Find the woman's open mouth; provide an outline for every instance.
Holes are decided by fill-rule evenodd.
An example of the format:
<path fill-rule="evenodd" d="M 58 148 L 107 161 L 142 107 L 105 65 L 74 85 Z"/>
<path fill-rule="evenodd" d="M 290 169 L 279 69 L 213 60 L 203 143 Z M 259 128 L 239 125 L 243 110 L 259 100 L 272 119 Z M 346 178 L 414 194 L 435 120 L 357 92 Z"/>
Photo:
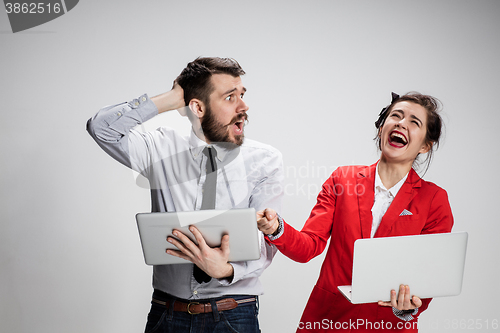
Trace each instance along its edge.
<path fill-rule="evenodd" d="M 392 131 L 389 136 L 388 141 L 391 146 L 398 148 L 402 148 L 408 144 L 408 141 L 406 137 L 403 133 L 396 131 Z"/>

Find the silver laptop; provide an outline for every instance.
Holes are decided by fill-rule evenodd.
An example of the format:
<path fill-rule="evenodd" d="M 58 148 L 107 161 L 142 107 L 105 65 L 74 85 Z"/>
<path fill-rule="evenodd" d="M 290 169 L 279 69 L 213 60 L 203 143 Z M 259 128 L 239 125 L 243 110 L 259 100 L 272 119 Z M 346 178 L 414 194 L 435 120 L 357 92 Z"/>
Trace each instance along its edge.
<path fill-rule="evenodd" d="M 337 286 L 343 295 L 353 304 L 368 303 L 383 301 L 390 301 L 390 293 L 391 289 L 398 291 L 400 284 L 409 285 L 411 294 L 423 298 L 446 296 L 452 296 L 460 294 L 462 285 L 468 236 L 466 232 L 447 233 L 410 236 L 357 239 L 354 245 L 354 253 L 352 279 L 352 286 Z"/>
<path fill-rule="evenodd" d="M 230 235 L 229 244 L 230 252 L 229 261 L 241 261 L 256 260 L 260 258 L 260 235 L 257 227 L 255 210 L 251 208 L 245 209 L 217 210 L 204 210 L 187 212 L 155 213 L 138 213 L 136 218 L 146 264 L 151 265 L 178 264 L 185 264 L 189 262 L 166 253 L 166 249 L 178 249 L 167 241 L 167 237 L 172 235 L 173 229 L 179 230 L 196 242 L 194 237 L 187 227 L 194 224 L 203 235 L 207 244 L 211 247 L 218 247 L 221 243 L 222 236 L 226 234 Z"/>

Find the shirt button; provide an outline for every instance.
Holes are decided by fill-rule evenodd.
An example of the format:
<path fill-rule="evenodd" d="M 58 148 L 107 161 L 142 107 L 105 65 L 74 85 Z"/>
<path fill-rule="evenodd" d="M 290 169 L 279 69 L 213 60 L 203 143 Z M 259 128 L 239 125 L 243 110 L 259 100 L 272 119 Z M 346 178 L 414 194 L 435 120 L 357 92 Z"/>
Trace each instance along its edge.
<path fill-rule="evenodd" d="M 142 99 L 143 102 L 146 101 L 146 97 L 143 96 Z"/>
<path fill-rule="evenodd" d="M 136 106 L 140 105 L 138 104 L 140 103 L 136 101 L 134 104 Z"/>
<path fill-rule="evenodd" d="M 198 291 L 196 290 L 192 293 L 195 295 L 197 295 Z"/>
<path fill-rule="evenodd" d="M 121 112 L 118 112 L 117 115 L 120 116 L 121 116 Z"/>

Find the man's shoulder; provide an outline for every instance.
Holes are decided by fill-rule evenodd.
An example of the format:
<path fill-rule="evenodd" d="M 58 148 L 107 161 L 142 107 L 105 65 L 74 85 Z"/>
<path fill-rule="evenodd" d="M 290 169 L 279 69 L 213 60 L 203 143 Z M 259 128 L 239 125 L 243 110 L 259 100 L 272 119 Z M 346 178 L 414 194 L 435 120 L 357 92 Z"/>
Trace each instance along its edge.
<path fill-rule="evenodd" d="M 261 143 L 261 142 L 246 138 L 245 138 L 243 143 L 240 147 L 245 150 L 253 151 L 257 152 L 260 151 L 264 153 L 281 156 L 281 152 L 276 148 L 268 144 Z"/>
<path fill-rule="evenodd" d="M 147 142 L 148 149 L 152 152 L 157 152 L 161 156 L 171 154 L 175 152 L 179 153 L 180 152 L 189 150 L 189 138 L 183 135 L 173 128 L 161 126 L 153 130 L 149 130 L 145 132 L 137 131 L 139 133 L 144 137 Z"/>
<path fill-rule="evenodd" d="M 157 128 L 154 130 L 146 132 L 153 137 L 153 138 L 158 140 L 167 139 L 173 139 L 187 141 L 189 137 L 183 135 L 173 128 L 162 126 Z"/>
<path fill-rule="evenodd" d="M 181 135 L 178 131 L 173 128 L 172 128 L 165 126 L 161 126 L 157 128 L 156 127 L 155 132 L 163 133 L 169 135 L 181 136 Z"/>

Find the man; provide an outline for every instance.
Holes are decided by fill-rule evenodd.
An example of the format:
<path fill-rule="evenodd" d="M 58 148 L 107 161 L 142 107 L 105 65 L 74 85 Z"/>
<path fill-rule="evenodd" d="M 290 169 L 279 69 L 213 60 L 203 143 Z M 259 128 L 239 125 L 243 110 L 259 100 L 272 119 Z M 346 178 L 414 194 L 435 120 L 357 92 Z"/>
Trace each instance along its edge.
<path fill-rule="evenodd" d="M 248 108 L 243 98 L 246 90 L 240 78 L 245 72 L 235 60 L 218 58 L 198 58 L 187 65 L 174 82 L 172 90 L 150 99 L 145 94 L 130 102 L 102 108 L 87 124 L 88 132 L 106 152 L 118 161 L 139 172 L 149 180 L 153 212 L 189 211 L 214 208 L 219 209 L 244 208 L 252 207 L 259 210 L 269 207 L 279 211 L 283 192 L 283 172 L 281 154 L 272 147 L 244 138 L 244 129 Z M 258 297 L 263 291 L 258 278 L 271 261 L 277 250 L 262 239 L 260 260 L 244 262 L 228 262 L 228 236 L 224 236 L 220 248 L 208 248 L 197 228 L 191 227 L 191 231 L 198 241 L 198 246 L 181 233 L 173 234 L 179 239 L 167 238 L 180 250 L 167 253 L 186 259 L 187 264 L 153 266 L 153 300 L 145 332 L 259 332 L 258 313 Z M 193 123 L 191 135 L 185 139 L 170 128 L 162 127 L 153 132 L 141 133 L 132 128 L 160 113 L 176 109 Z M 205 187 L 215 175 L 215 189 L 209 191 Z"/>

